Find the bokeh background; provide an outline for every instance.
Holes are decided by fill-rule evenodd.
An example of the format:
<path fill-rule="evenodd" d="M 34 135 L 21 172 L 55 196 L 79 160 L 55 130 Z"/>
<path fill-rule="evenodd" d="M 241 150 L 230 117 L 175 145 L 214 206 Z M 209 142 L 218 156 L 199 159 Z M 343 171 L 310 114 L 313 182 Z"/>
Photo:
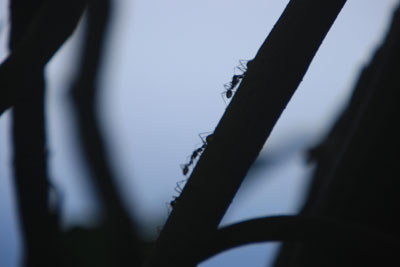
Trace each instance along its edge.
<path fill-rule="evenodd" d="M 224 90 L 223 84 L 230 81 L 239 59 L 252 59 L 289 1 L 285 0 L 219 0 L 188 1 L 182 0 L 115 0 L 100 80 L 101 95 L 99 112 L 109 154 L 126 204 L 144 232 L 153 237 L 157 236 L 157 227 L 162 225 L 168 214 L 167 203 L 173 198 L 175 182 L 184 179 L 179 165 L 187 162 L 187 158 L 201 141 L 198 134 L 213 131 L 226 107 L 221 94 Z M 224 224 L 259 216 L 295 213 L 301 205 L 313 166 L 305 164 L 304 151 L 322 138 L 347 100 L 361 67 L 370 57 L 384 35 L 397 0 L 351 0 L 346 4 L 319 50 L 303 81 L 281 117 L 264 149 L 223 220 Z M 83 22 L 74 35 L 59 51 L 46 68 L 48 85 L 47 106 L 49 161 L 52 180 L 62 194 L 62 224 L 66 229 L 76 225 L 91 225 L 102 215 L 90 182 L 89 175 L 77 144 L 73 115 L 68 96 L 70 81 L 74 77 L 82 32 Z M 9 111 L 0 118 L 0 266 L 17 267 L 20 258 L 22 246 L 12 182 L 12 155 L 10 150 Z M 265 266 L 273 259 L 278 243 L 252 245 L 228 251 L 201 264 L 200 267 L 225 266 Z M 8 0 L 0 0 L 0 60 L 7 56 Z"/>

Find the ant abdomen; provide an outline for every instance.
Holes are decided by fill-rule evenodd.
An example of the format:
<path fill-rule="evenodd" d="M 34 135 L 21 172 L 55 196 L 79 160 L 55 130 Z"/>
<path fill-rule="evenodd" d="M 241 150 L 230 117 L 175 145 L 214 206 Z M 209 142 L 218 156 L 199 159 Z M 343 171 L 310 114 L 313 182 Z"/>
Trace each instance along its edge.
<path fill-rule="evenodd" d="M 181 166 L 183 175 L 186 176 L 188 174 L 189 170 L 189 164 L 184 164 L 182 165 Z"/>
<path fill-rule="evenodd" d="M 227 90 L 226 92 L 226 96 L 228 99 L 232 97 L 233 93 L 233 91 L 231 90 Z"/>

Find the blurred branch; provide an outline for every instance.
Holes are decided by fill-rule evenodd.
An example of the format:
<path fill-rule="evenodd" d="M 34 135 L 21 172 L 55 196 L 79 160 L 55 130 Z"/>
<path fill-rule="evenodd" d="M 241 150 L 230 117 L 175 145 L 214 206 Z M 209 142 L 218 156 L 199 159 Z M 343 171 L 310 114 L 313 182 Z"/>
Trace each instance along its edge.
<path fill-rule="evenodd" d="M 98 89 L 96 84 L 106 32 L 110 14 L 110 10 L 112 6 L 109 0 L 89 1 L 87 16 L 87 27 L 83 49 L 82 62 L 79 64 L 80 68 L 78 76 L 72 89 L 73 98 L 77 113 L 78 127 L 79 132 L 89 166 L 94 175 L 94 182 L 98 189 L 103 203 L 105 207 L 107 225 L 110 231 L 109 236 L 113 249 L 112 253 L 116 262 L 116 266 L 139 266 L 141 259 L 139 243 L 140 241 L 133 222 L 130 218 L 123 204 L 122 200 L 115 184 L 115 180 L 109 163 L 106 157 L 107 153 L 95 113 Z"/>
<path fill-rule="evenodd" d="M 301 212 L 304 215 L 328 216 L 352 222 L 361 222 L 370 226 L 398 237 L 400 236 L 396 215 L 399 208 L 398 190 L 400 185 L 397 177 L 400 170 L 397 160 L 400 147 L 398 139 L 400 135 L 396 122 L 400 115 L 398 106 L 399 88 L 398 72 L 400 68 L 400 6 L 394 14 L 391 26 L 384 41 L 375 54 L 369 65 L 365 67 L 356 85 L 352 97 L 345 110 L 321 145 L 314 150 L 317 166 L 307 201 Z M 284 245 L 276 261 L 274 266 L 310 266 L 314 263 L 319 264 L 329 258 L 332 266 L 340 266 L 347 262 L 347 254 L 339 249 L 328 251 L 316 246 L 301 247 L 290 243 Z M 372 264 L 362 257 L 353 257 L 354 265 Z M 382 261 L 387 258 L 374 253 Z M 383 262 L 376 262 L 376 266 L 384 266 Z M 296 265 L 292 265 L 292 260 L 297 261 Z"/>
<path fill-rule="evenodd" d="M 379 49 L 375 55 L 373 61 L 363 69 L 347 108 L 343 111 L 333 126 L 329 133 L 320 144 L 312 148 L 309 152 L 309 160 L 315 160 L 317 163 L 307 195 L 306 201 L 302 208 L 300 214 L 304 215 L 308 215 L 312 214 L 316 204 L 323 191 L 327 188 L 333 176 L 333 172 L 338 166 L 360 121 L 364 113 L 371 94 L 374 88 L 371 84 L 379 71 L 383 62 L 383 50 Z M 279 266 L 286 266 L 286 261 L 291 261 L 289 256 L 296 248 L 296 244 L 292 243 L 285 243 L 280 250 L 277 260 Z"/>
<path fill-rule="evenodd" d="M 384 43 L 376 52 L 371 63 L 364 67 L 354 89 L 354 91 L 347 106 L 340 115 L 335 123 L 329 133 L 320 144 L 310 150 L 309 153 L 310 160 L 316 160 L 318 163 L 308 195 L 307 201 L 302 210 L 303 213 L 307 213 L 314 206 L 322 188 L 327 185 L 332 178 L 333 172 L 338 166 L 348 146 L 350 141 L 353 136 L 363 117 L 375 89 L 375 83 L 383 71 L 382 67 L 385 62 L 388 55 L 387 43 Z"/>
<path fill-rule="evenodd" d="M 13 0 L 12 5 L 13 9 L 25 10 L 19 13 L 14 15 L 13 27 L 11 35 L 11 40 L 12 52 L 0 66 L 0 115 L 7 109 L 14 105 L 16 100 L 26 94 L 26 90 L 23 85 L 25 78 L 31 74 L 32 70 L 42 69 L 59 48 L 72 33 L 76 26 L 81 16 L 86 5 L 86 0 L 61 0 L 57 1 L 49 0 L 38 2 L 34 5 L 30 4 L 31 1 L 17 1 Z M 24 16 L 31 18 L 28 25 L 25 25 L 26 19 Z M 32 9 L 34 16 L 30 16 L 30 10 L 29 5 Z"/>
<path fill-rule="evenodd" d="M 394 256 L 399 248 L 399 241 L 390 235 L 382 233 L 374 229 L 354 223 L 350 224 L 329 218 L 310 216 L 278 216 L 276 217 L 267 217 L 249 220 L 241 222 L 218 229 L 212 237 L 203 245 L 203 249 L 198 250 L 199 253 L 197 262 L 203 261 L 217 254 L 232 248 L 258 242 L 277 241 L 302 242 L 315 242 L 338 245 L 339 244 L 343 247 L 372 253 L 379 249 L 384 248 L 388 255 Z"/>
<path fill-rule="evenodd" d="M 321 1 L 317 0 L 291 0 L 287 7 L 272 31 L 260 49 L 254 60 L 249 62 L 246 74 L 235 95 L 222 118 L 191 176 L 176 204 L 156 244 L 153 254 L 148 259 L 147 266 L 190 266 L 195 264 L 195 254 L 198 243 L 208 239 L 216 229 L 244 178 L 249 168 L 258 155 L 271 131 L 283 110 L 301 81 L 312 59 L 341 9 L 346 1 L 342 0 Z"/>
<path fill-rule="evenodd" d="M 14 160 L 16 192 L 22 230 L 25 243 L 25 261 L 26 266 L 52 266 L 57 264 L 57 254 L 54 245 L 56 241 L 58 229 L 58 217 L 57 210 L 53 211 L 49 210 L 50 206 L 49 200 L 50 192 L 50 184 L 47 169 L 47 156 L 45 132 L 44 105 L 44 83 L 43 70 L 34 70 L 30 77 L 26 78 L 24 88 L 28 93 L 18 100 L 14 107 L 12 121 L 13 130 Z"/>
<path fill-rule="evenodd" d="M 55 203 L 50 203 L 50 194 L 56 192 L 51 192 L 49 179 L 47 171 L 47 163 L 44 102 L 45 87 L 43 66 L 39 64 L 34 68 L 29 69 L 24 73 L 5 72 L 2 65 L 2 73 L 11 76 L 0 76 L 3 85 L 5 78 L 12 82 L 17 81 L 18 83 L 12 84 L 13 90 L 19 90 L 24 93 L 16 100 L 12 118 L 14 158 L 14 170 L 17 201 L 24 241 L 24 266 L 52 266 L 60 264 L 59 256 L 56 246 L 58 235 L 58 210 L 54 210 Z M 28 52 L 20 50 L 24 40 L 33 40 L 28 36 L 31 25 L 40 19 L 44 1 L 11 1 L 11 19 L 10 46 L 12 54 L 9 59 L 20 53 Z M 25 64 L 25 60 L 17 64 Z"/>

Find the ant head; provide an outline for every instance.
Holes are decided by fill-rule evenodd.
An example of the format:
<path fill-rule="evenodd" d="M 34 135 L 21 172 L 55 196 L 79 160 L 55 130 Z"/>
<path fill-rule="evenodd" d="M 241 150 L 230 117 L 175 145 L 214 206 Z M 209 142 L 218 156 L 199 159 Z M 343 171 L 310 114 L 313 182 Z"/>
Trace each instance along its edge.
<path fill-rule="evenodd" d="M 209 143 L 213 141 L 214 137 L 213 133 L 209 135 L 206 137 L 206 142 Z"/>
<path fill-rule="evenodd" d="M 226 92 L 226 96 L 228 99 L 231 98 L 233 93 L 232 94 L 232 90 L 227 90 Z"/>
<path fill-rule="evenodd" d="M 173 200 L 170 201 L 170 205 L 172 209 L 173 208 L 176 206 L 178 199 L 178 197 L 174 196 L 173 195 Z"/>
<path fill-rule="evenodd" d="M 250 60 L 248 60 L 246 64 L 247 69 L 248 68 L 254 63 L 254 59 Z"/>
<path fill-rule="evenodd" d="M 174 208 L 176 204 L 176 200 L 172 200 L 171 202 L 170 200 L 170 204 L 171 208 Z"/>

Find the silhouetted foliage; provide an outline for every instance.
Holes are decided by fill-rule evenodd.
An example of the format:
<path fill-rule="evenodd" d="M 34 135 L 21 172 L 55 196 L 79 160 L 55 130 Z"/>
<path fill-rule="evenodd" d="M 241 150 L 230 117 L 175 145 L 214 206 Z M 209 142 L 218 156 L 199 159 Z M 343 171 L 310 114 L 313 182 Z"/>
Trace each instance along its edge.
<path fill-rule="evenodd" d="M 304 215 L 323 216 L 346 221 L 350 223 L 361 223 L 398 238 L 398 220 L 395 216 L 398 205 L 398 176 L 397 152 L 399 148 L 398 134 L 398 128 L 395 123 L 399 110 L 397 101 L 399 84 L 397 74 L 399 69 L 400 23 L 400 11 L 398 8 L 394 15 L 391 27 L 386 38 L 371 61 L 362 72 L 349 103 L 324 141 L 317 147 L 311 150 L 311 154 L 317 162 L 317 166 L 308 199 L 300 214 Z M 314 244 L 286 244 L 281 251 L 275 266 L 359 266 L 372 265 L 381 266 L 398 261 L 393 253 L 390 258 L 386 252 L 394 252 L 386 242 L 379 242 L 379 249 L 371 250 L 361 250 L 357 247 L 345 248 L 342 243 L 331 242 L 329 246 L 318 243 Z"/>
<path fill-rule="evenodd" d="M 394 122 L 398 116 L 398 83 L 396 75 L 399 69 L 400 11 L 396 11 L 390 31 L 369 65 L 364 68 L 349 104 L 322 143 L 309 151 L 310 160 L 316 161 L 316 167 L 306 203 L 298 215 L 257 218 L 220 228 L 219 224 L 249 169 L 256 159 L 279 117 L 304 76 L 319 47 L 346 1 L 342 0 L 292 0 L 263 44 L 254 59 L 247 62 L 247 68 L 229 84 L 225 93 L 232 100 L 216 128 L 189 162 L 190 168 L 199 159 L 181 195 L 173 200 L 173 209 L 157 241 L 150 243 L 138 233 L 135 219 L 129 215 L 116 188 L 114 171 L 108 161 L 107 148 L 96 117 L 97 74 L 101 64 L 103 43 L 106 36 L 112 1 L 107 0 L 69 1 L 33 1 L 11 0 L 10 56 L 0 65 L 0 114 L 13 106 L 13 131 L 16 192 L 25 246 L 23 266 L 192 266 L 222 251 L 255 242 L 284 241 L 274 266 L 355 266 L 371 264 L 381 266 L 396 259 L 399 232 L 395 215 L 397 208 L 399 131 Z M 44 66 L 74 30 L 85 9 L 87 24 L 78 75 L 72 85 L 71 93 L 82 150 L 105 211 L 102 223 L 96 227 L 63 231 L 59 227 L 57 206 L 49 201 L 49 195 L 56 194 L 47 174 L 44 98 L 45 84 L 43 73 Z"/>

